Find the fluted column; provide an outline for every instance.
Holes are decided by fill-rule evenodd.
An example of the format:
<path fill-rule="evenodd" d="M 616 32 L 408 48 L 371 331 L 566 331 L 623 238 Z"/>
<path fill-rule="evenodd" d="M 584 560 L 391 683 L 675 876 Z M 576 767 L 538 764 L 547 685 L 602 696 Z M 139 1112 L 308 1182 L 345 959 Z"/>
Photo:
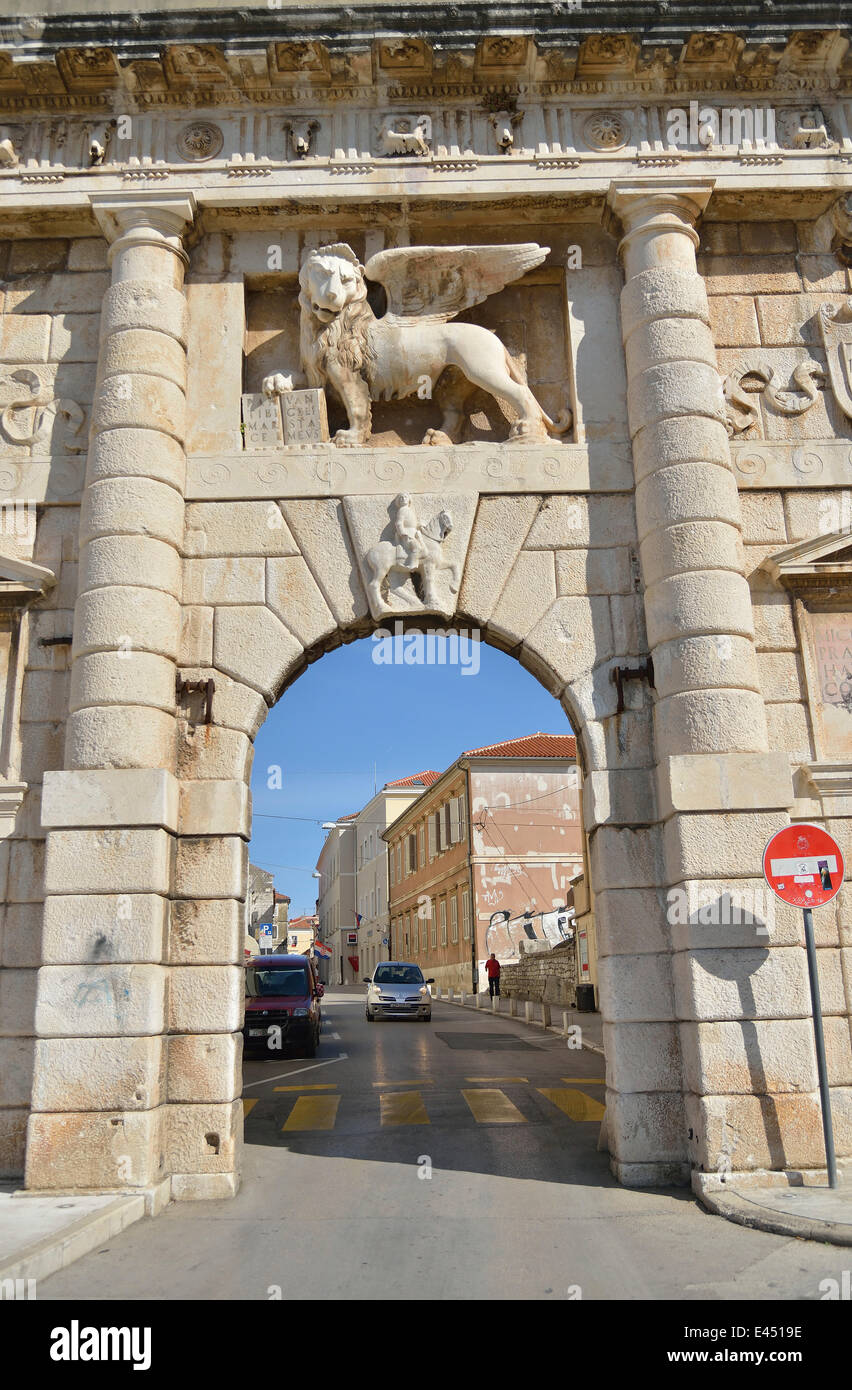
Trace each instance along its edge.
<path fill-rule="evenodd" d="M 167 1008 L 164 948 L 178 818 L 175 685 L 180 622 L 185 466 L 184 448 L 187 321 L 182 237 L 195 212 L 191 197 L 134 193 L 92 197 L 92 208 L 110 244 L 111 285 L 102 304 L 98 377 L 81 522 L 80 578 L 75 617 L 65 771 L 45 774 L 43 821 L 48 830 L 45 875 L 44 965 L 40 969 L 36 1016 L 38 1040 L 27 1158 L 28 1187 L 161 1188 L 170 1169 L 164 1111 L 164 1054 Z"/>

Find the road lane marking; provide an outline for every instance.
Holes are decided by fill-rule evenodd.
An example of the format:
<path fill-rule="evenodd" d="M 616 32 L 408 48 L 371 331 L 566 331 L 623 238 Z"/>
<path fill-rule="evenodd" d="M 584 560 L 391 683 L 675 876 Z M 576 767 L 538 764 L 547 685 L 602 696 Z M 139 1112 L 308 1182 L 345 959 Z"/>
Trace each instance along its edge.
<path fill-rule="evenodd" d="M 409 1125 L 430 1123 L 420 1093 L 416 1091 L 409 1092 L 392 1092 L 380 1095 L 381 1125 Z"/>
<path fill-rule="evenodd" d="M 526 1123 L 525 1118 L 505 1093 L 497 1089 L 482 1089 L 461 1091 L 477 1123 L 507 1124 L 512 1123 Z"/>
<path fill-rule="evenodd" d="M 586 1085 L 590 1084 L 597 1085 L 606 1085 L 606 1078 L 567 1077 L 562 1077 L 561 1080 L 566 1083 L 576 1085 Z"/>
<path fill-rule="evenodd" d="M 280 1073 L 270 1077 L 265 1077 L 255 1081 L 244 1083 L 244 1090 L 250 1087 L 263 1085 L 278 1080 L 286 1079 L 301 1073 L 336 1063 L 348 1059 L 348 1053 L 342 1052 L 335 1058 L 328 1059 L 290 1072 Z"/>
<path fill-rule="evenodd" d="M 310 1131 L 334 1129 L 337 1112 L 341 1097 L 337 1095 L 324 1095 L 322 1096 L 301 1096 L 296 1102 L 286 1122 L 282 1127 L 282 1131 L 306 1130 Z"/>
<path fill-rule="evenodd" d="M 605 1112 L 605 1106 L 595 1099 L 581 1092 L 567 1089 L 543 1088 L 538 1088 L 539 1092 L 549 1100 L 571 1119 L 579 1121 L 593 1121 L 602 1119 Z"/>
<path fill-rule="evenodd" d="M 258 1102 L 258 1098 L 246 1098 L 242 1100 L 243 1108 L 243 1112 L 244 1118 L 247 1117 L 250 1112 Z"/>
<path fill-rule="evenodd" d="M 464 1079 L 470 1083 L 513 1084 L 528 1084 L 528 1078 L 524 1077 L 481 1077 L 469 1076 Z"/>
<path fill-rule="evenodd" d="M 417 1078 L 413 1079 L 392 1081 L 381 1081 L 372 1083 L 373 1087 L 376 1088 L 401 1085 L 411 1086 L 430 1085 L 435 1083 L 430 1079 L 424 1079 Z"/>
<path fill-rule="evenodd" d="M 332 1090 L 336 1089 L 336 1083 L 306 1083 L 301 1085 L 287 1086 L 277 1086 L 273 1088 L 275 1092 L 297 1092 L 327 1090 Z"/>

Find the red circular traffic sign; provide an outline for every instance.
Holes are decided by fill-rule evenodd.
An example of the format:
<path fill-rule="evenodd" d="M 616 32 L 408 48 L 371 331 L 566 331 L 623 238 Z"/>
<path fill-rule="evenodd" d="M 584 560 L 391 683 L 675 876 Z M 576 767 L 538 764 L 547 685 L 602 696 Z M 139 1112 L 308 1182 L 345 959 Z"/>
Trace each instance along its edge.
<path fill-rule="evenodd" d="M 809 823 L 796 823 L 782 829 L 770 838 L 763 852 L 763 870 L 767 883 L 778 898 L 790 905 L 802 908 L 813 908 L 825 905 L 839 892 L 844 880 L 844 859 L 839 845 L 822 826 Z"/>

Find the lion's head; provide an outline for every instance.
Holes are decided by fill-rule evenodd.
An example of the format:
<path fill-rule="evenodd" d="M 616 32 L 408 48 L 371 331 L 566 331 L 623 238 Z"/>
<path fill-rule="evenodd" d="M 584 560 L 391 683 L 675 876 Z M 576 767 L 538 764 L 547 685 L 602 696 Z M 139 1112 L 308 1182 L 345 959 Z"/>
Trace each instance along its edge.
<path fill-rule="evenodd" d="M 363 268 L 349 245 L 339 243 L 318 248 L 310 253 L 303 265 L 299 277 L 301 291 L 300 302 L 304 310 L 308 310 L 322 323 L 330 323 L 349 306 L 366 299 L 367 291 Z"/>

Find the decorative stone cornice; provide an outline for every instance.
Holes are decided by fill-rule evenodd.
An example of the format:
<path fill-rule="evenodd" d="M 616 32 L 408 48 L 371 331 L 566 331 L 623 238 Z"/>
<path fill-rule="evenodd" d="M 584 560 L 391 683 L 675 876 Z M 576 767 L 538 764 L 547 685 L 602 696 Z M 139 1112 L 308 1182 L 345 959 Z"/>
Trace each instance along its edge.
<path fill-rule="evenodd" d="M 633 238 L 655 232 L 682 232 L 697 249 L 699 238 L 694 225 L 706 207 L 714 188 L 714 180 L 688 181 L 671 179 L 656 181 L 653 187 L 640 180 L 612 183 L 605 206 L 604 225 L 615 235 L 621 234 L 618 251 L 622 256 Z"/>
<path fill-rule="evenodd" d="M 492 101 L 514 94 L 702 94 L 715 89 L 744 92 L 852 89 L 849 34 L 835 5 L 778 0 L 770 7 L 727 5 L 724 14 L 725 32 L 718 32 L 719 6 L 709 0 L 613 5 L 605 0 L 487 4 L 477 0 L 462 0 L 453 6 L 429 3 L 404 8 L 372 3 L 316 8 L 265 5 L 247 9 L 203 9 L 124 14 L 114 5 L 104 14 L 42 16 L 0 26 L 0 106 L 23 111 L 97 108 L 130 111 L 167 105 L 202 108 L 249 100 L 256 103 L 347 101 L 377 90 L 391 100 L 469 96 Z"/>

